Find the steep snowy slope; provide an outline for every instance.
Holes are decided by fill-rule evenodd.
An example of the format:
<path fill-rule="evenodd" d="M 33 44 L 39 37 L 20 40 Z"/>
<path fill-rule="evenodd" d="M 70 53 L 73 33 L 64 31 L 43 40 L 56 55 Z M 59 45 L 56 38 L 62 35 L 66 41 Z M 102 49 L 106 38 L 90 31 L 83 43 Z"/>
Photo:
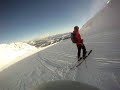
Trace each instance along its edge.
<path fill-rule="evenodd" d="M 86 64 L 84 61 L 79 67 L 72 70 L 69 69 L 71 65 L 73 65 L 76 61 L 77 50 L 75 45 L 70 41 L 70 39 L 63 41 L 55 45 L 37 53 L 17 63 L 6 69 L 0 73 L 0 90 L 26 90 L 31 87 L 50 81 L 61 80 L 72 80 L 81 82 L 89 84 L 101 89 L 102 90 L 120 90 L 120 41 L 119 43 L 120 35 L 120 22 L 119 18 L 120 14 L 119 12 L 120 6 L 119 7 L 120 1 L 120 0 L 112 0 L 103 10 L 85 24 L 82 29 L 84 31 L 79 31 L 81 32 L 84 39 L 87 50 L 92 49 L 93 51 L 90 56 L 86 59 Z"/>

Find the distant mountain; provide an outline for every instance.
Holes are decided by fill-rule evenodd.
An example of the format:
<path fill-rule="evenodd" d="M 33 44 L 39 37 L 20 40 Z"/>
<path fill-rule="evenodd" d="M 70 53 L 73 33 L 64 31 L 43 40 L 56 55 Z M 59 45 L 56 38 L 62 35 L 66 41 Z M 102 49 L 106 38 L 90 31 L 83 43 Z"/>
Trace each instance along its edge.
<path fill-rule="evenodd" d="M 18 42 L 18 43 L 4 44 L 0 44 L 0 67 L 1 67 L 10 62 L 18 57 L 23 55 L 26 54 L 26 53 L 31 51 L 37 49 L 37 48 L 26 43 Z"/>
<path fill-rule="evenodd" d="M 69 39 L 70 37 L 70 33 L 62 33 L 64 34 L 59 34 L 51 36 L 37 40 L 32 40 L 28 42 L 27 43 L 38 48 L 41 47 L 45 47 L 52 44 L 59 42 L 63 40 Z"/>

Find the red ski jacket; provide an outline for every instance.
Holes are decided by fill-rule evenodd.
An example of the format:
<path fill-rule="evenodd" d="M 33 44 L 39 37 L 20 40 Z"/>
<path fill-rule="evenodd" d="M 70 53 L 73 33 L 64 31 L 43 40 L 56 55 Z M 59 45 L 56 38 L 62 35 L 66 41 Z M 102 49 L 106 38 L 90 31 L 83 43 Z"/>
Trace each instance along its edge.
<path fill-rule="evenodd" d="M 78 30 L 74 30 L 73 33 L 75 33 L 76 38 L 78 42 L 77 41 L 76 45 L 81 45 L 83 43 L 83 39 L 81 39 L 81 35 L 79 34 Z"/>

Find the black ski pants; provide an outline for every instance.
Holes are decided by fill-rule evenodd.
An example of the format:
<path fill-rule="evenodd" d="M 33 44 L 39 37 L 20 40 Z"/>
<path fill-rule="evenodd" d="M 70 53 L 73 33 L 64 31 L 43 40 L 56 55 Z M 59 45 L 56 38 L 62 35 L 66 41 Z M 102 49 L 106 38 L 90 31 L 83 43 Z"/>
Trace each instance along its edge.
<path fill-rule="evenodd" d="M 80 57 L 81 53 L 81 49 L 83 49 L 83 58 L 85 56 L 86 52 L 86 48 L 84 44 L 82 45 L 77 45 L 78 53 L 78 60 Z"/>

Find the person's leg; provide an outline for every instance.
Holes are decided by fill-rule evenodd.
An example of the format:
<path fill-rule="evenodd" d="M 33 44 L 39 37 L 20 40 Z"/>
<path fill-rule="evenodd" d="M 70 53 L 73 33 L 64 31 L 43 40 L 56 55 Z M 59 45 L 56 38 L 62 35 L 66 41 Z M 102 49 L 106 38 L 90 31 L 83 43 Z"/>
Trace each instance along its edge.
<path fill-rule="evenodd" d="M 86 49 L 85 45 L 83 44 L 82 48 L 83 50 L 83 58 L 85 56 L 87 52 Z"/>
<path fill-rule="evenodd" d="M 81 52 L 81 45 L 77 45 L 78 53 L 78 60 L 79 60 Z"/>

